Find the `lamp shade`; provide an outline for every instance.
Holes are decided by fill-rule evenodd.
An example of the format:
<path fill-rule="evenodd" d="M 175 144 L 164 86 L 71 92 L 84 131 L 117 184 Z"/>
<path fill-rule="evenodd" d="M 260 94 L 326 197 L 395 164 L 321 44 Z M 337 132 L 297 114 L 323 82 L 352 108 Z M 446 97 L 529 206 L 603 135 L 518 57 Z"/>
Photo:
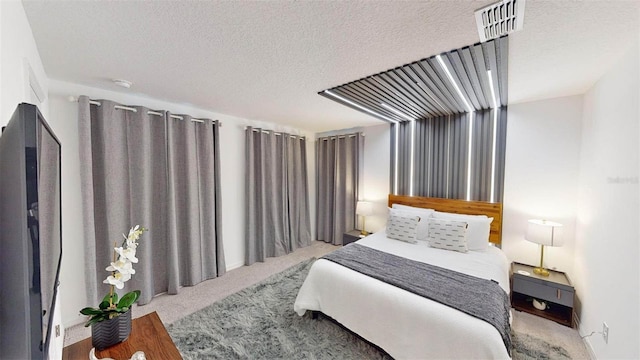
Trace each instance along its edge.
<path fill-rule="evenodd" d="M 525 235 L 525 239 L 531 242 L 547 246 L 561 246 L 562 230 L 563 225 L 552 221 L 532 219 L 528 221 L 528 226 Z"/>
<path fill-rule="evenodd" d="M 371 202 L 363 201 L 358 201 L 356 207 L 356 213 L 357 215 L 366 216 L 372 215 L 373 211 L 373 205 Z"/>

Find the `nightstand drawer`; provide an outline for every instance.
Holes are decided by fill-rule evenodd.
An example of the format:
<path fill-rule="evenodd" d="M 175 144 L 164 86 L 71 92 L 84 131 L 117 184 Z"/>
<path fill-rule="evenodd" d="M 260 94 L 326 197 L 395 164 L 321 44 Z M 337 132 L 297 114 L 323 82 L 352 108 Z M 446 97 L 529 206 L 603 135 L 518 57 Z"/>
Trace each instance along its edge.
<path fill-rule="evenodd" d="M 345 233 L 344 232 L 343 239 L 343 245 L 345 246 L 361 239 L 362 238 L 360 230 L 352 230 Z"/>
<path fill-rule="evenodd" d="M 513 287 L 513 291 L 539 299 L 548 301 L 566 306 L 573 307 L 574 297 L 574 292 L 559 288 L 542 284 L 536 282 L 528 281 L 522 278 L 514 276 Z"/>

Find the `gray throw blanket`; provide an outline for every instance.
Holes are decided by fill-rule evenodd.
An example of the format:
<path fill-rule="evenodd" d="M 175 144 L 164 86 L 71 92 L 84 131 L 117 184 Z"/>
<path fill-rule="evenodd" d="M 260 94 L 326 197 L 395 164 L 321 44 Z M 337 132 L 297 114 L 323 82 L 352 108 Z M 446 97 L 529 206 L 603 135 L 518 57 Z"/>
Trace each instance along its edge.
<path fill-rule="evenodd" d="M 363 274 L 440 303 L 458 310 L 489 323 L 499 331 L 509 355 L 511 351 L 509 316 L 510 306 L 508 296 L 498 283 L 492 280 L 487 280 L 428 264 L 415 261 L 356 244 L 350 244 L 323 257 L 323 258 Z"/>

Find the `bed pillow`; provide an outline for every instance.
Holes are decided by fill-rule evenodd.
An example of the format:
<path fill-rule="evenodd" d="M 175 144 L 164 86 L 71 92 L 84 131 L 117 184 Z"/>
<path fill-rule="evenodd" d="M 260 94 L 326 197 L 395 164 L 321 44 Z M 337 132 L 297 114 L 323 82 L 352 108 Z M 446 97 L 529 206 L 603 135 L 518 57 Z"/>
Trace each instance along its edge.
<path fill-rule="evenodd" d="M 463 221 L 447 220 L 443 219 L 431 218 L 428 219 L 429 227 L 429 244 L 431 247 L 448 250 L 461 252 L 465 253 L 468 252 L 467 237 L 468 224 Z"/>
<path fill-rule="evenodd" d="M 489 243 L 490 225 L 494 218 L 489 218 L 484 215 L 472 215 L 448 213 L 435 211 L 432 217 L 439 219 L 459 221 L 463 221 L 468 224 L 467 235 L 467 240 L 468 250 L 486 250 Z"/>
<path fill-rule="evenodd" d="M 390 209 L 386 230 L 387 236 L 389 238 L 411 243 L 416 243 L 416 231 L 421 218 L 416 215 L 395 210 L 396 209 Z"/>
<path fill-rule="evenodd" d="M 428 241 L 428 223 L 426 220 L 431 217 L 435 210 L 415 207 L 404 205 L 397 204 L 393 204 L 392 209 L 399 211 L 401 211 L 406 214 L 410 214 L 420 216 L 421 220 L 418 225 L 416 236 L 416 240 L 421 241 Z"/>

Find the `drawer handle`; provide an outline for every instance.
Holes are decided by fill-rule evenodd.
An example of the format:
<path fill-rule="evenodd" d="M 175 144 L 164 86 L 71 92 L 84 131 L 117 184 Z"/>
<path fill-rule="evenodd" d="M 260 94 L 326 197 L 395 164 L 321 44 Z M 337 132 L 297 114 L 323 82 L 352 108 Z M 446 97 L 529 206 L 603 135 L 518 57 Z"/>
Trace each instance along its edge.
<path fill-rule="evenodd" d="M 557 298 L 560 299 L 561 299 L 561 293 L 560 289 L 557 289 Z"/>

